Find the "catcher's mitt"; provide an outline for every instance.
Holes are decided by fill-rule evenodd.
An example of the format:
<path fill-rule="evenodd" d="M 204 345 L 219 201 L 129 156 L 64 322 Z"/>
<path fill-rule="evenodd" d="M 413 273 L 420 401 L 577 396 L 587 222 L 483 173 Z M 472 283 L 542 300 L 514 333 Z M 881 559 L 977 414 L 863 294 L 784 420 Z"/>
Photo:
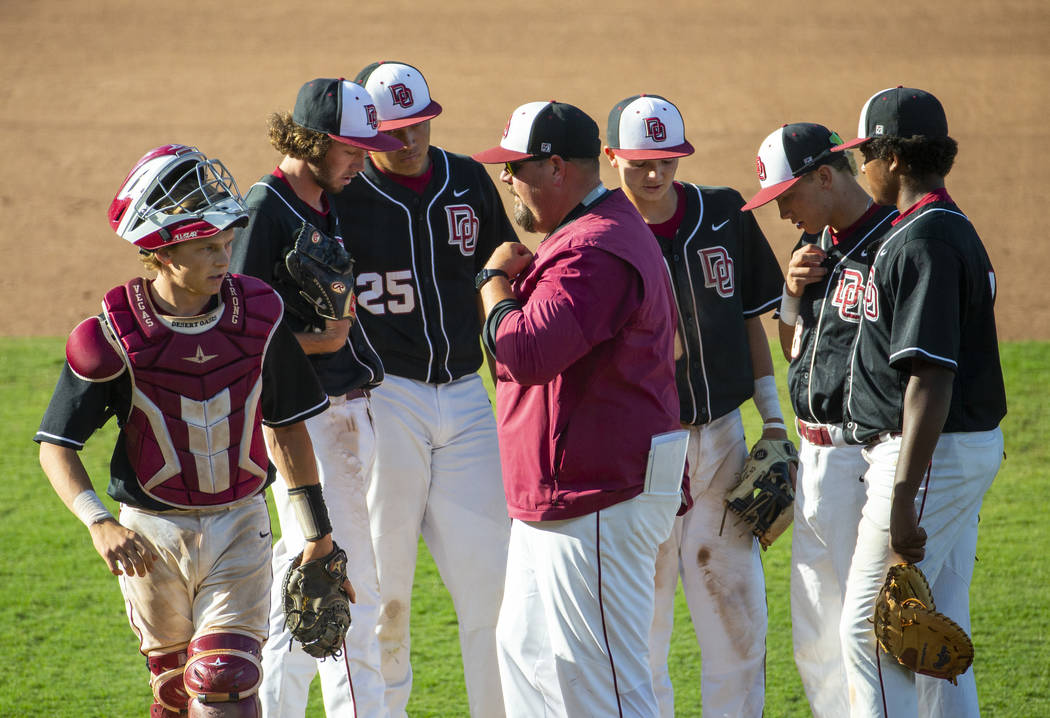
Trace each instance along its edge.
<path fill-rule="evenodd" d="M 343 640 L 351 622 L 348 596 L 341 586 L 346 579 L 347 556 L 343 550 L 335 546 L 332 552 L 323 558 L 301 564 L 302 553 L 293 560 L 284 580 L 283 587 L 284 608 L 287 624 L 293 638 L 301 642 L 305 651 L 316 658 L 339 655 Z"/>
<path fill-rule="evenodd" d="M 737 486 L 728 493 L 725 499 L 726 512 L 731 511 L 737 515 L 736 524 L 745 523 L 758 538 L 763 548 L 768 548 L 790 524 L 793 518 L 794 489 L 791 480 L 790 465 L 798 466 L 797 451 L 791 442 L 785 439 L 761 439 L 755 444 L 745 462 Z"/>
<path fill-rule="evenodd" d="M 299 293 L 313 308 L 320 317 L 333 320 L 354 319 L 356 312 L 356 300 L 354 292 L 353 260 L 345 249 L 336 239 L 329 237 L 304 221 L 297 234 L 294 245 L 285 258 L 285 266 L 298 287 Z"/>
<path fill-rule="evenodd" d="M 876 600 L 873 620 L 875 635 L 882 650 L 895 657 L 900 664 L 917 673 L 945 679 L 957 685 L 957 676 L 965 672 L 973 662 L 974 648 L 971 640 L 964 630 L 948 617 L 936 611 L 929 585 L 921 570 L 916 565 L 900 563 L 890 567 L 884 584 Z"/>

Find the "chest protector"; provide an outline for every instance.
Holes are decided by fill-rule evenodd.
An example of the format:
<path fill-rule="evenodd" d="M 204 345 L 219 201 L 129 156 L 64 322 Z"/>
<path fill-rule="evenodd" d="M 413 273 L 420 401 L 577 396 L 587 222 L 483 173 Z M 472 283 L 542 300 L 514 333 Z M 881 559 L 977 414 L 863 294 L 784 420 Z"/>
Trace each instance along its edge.
<path fill-rule="evenodd" d="M 105 318 L 125 355 L 132 378 L 132 408 L 124 425 L 125 447 L 143 492 L 164 503 L 183 508 L 225 505 L 256 493 L 265 484 L 268 463 L 261 423 L 262 366 L 265 348 L 284 312 L 281 300 L 267 284 L 250 277 L 228 275 L 221 285 L 219 319 L 202 328 L 172 328 L 160 320 L 149 296 L 146 281 L 139 278 L 109 291 L 103 299 Z"/>

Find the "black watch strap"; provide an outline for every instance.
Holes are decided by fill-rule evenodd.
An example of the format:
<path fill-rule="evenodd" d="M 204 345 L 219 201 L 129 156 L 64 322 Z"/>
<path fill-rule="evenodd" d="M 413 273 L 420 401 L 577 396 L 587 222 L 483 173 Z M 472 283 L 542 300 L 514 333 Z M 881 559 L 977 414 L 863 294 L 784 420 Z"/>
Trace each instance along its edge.
<path fill-rule="evenodd" d="M 508 273 L 500 269 L 494 269 L 486 268 L 477 273 L 475 280 L 475 287 L 477 291 L 480 291 L 484 284 L 492 278 L 497 276 L 501 276 L 505 278 L 509 279 Z"/>

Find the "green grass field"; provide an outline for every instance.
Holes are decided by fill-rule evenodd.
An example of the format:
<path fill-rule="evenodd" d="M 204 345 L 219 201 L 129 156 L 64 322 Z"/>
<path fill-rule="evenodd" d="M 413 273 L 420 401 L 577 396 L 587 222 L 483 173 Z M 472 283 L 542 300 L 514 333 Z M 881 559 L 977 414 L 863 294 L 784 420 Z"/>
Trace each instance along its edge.
<path fill-rule="evenodd" d="M 94 552 L 87 532 L 52 493 L 39 467 L 32 438 L 63 361 L 61 339 L 0 339 L 0 478 L 0 718 L 37 716 L 121 718 L 146 715 L 151 699 L 144 660 L 126 620 L 117 583 Z M 973 635 L 983 715 L 1008 718 L 1050 716 L 1050 603 L 1048 599 L 1050 535 L 1046 528 L 1045 472 L 1050 460 L 1046 436 L 1050 427 L 1047 405 L 1050 370 L 1050 343 L 1020 343 L 1002 346 L 1010 412 L 1004 424 L 1007 458 L 985 501 L 972 594 Z M 417 571 L 413 611 L 413 661 L 416 688 L 408 710 L 412 716 L 467 716 L 466 699 L 458 656 L 456 625 L 450 602 L 427 552 L 423 549 Z M 788 599 L 789 535 L 764 554 L 770 615 L 766 715 L 773 718 L 809 715 L 791 654 Z M 670 665 L 679 717 L 700 716 L 699 655 L 680 591 Z M 109 455 L 115 433 L 112 421 L 82 453 L 100 495 L 104 493 Z M 316 682 L 307 716 L 322 716 Z M 750 410 L 745 416 L 749 437 L 755 437 L 756 417 Z M 784 366 L 777 365 L 779 384 L 784 385 Z"/>

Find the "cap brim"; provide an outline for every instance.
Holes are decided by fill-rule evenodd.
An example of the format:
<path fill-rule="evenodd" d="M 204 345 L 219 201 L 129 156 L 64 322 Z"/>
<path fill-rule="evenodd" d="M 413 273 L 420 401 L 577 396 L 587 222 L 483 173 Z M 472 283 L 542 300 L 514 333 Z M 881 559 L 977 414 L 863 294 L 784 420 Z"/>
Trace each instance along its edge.
<path fill-rule="evenodd" d="M 745 204 L 740 211 L 748 211 L 766 204 L 774 200 L 801 179 L 801 177 L 795 177 L 788 180 L 778 183 L 762 189 Z"/>
<path fill-rule="evenodd" d="M 354 137 L 348 137 L 328 134 L 333 140 L 368 150 L 384 152 L 397 150 L 403 148 L 404 144 L 395 138 L 380 133 L 370 138 Z"/>
<path fill-rule="evenodd" d="M 611 148 L 616 156 L 631 160 L 661 159 L 682 157 L 691 155 L 695 151 L 692 145 L 687 142 L 683 143 L 674 147 L 655 149 L 627 149 Z"/>
<path fill-rule="evenodd" d="M 846 143 L 832 147 L 831 151 L 835 152 L 855 148 L 871 140 L 873 138 L 867 137 L 862 138 L 858 138 Z"/>
<path fill-rule="evenodd" d="M 524 159 L 535 156 L 531 154 L 512 150 L 497 145 L 497 146 L 470 156 L 476 161 L 485 164 L 496 164 Z"/>
<path fill-rule="evenodd" d="M 380 120 L 378 128 L 381 132 L 393 130 L 422 123 L 431 119 L 439 115 L 442 111 L 442 106 L 435 101 L 431 101 L 429 105 L 421 111 L 412 115 L 406 117 L 390 120 Z"/>

